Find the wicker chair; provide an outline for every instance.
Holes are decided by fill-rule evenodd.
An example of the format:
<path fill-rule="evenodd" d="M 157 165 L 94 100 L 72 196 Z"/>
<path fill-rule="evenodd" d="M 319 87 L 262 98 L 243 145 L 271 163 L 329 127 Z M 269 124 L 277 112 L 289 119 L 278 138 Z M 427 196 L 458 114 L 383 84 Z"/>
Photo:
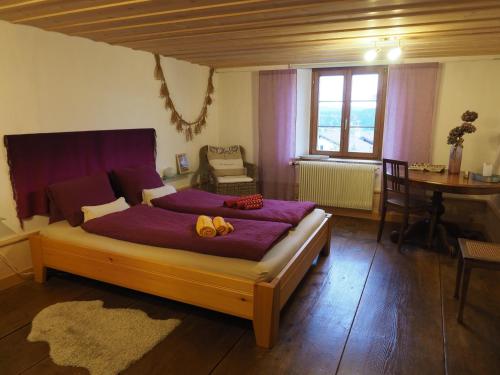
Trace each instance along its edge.
<path fill-rule="evenodd" d="M 248 195 L 257 193 L 257 173 L 256 166 L 253 164 L 245 161 L 245 153 L 244 148 L 240 146 L 240 149 L 248 177 L 252 178 L 252 181 L 244 182 L 231 182 L 227 183 L 219 181 L 208 161 L 207 154 L 208 150 L 208 146 L 205 146 L 200 149 L 199 157 L 200 155 L 199 174 L 200 188 L 209 191 L 214 192 L 218 194 L 233 195 L 239 196 L 244 195 Z"/>

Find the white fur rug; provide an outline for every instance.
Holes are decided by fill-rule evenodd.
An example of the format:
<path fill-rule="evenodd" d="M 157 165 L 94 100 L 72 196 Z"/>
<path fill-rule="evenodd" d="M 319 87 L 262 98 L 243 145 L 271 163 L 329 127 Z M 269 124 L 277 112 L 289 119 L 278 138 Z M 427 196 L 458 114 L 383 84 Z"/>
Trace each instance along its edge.
<path fill-rule="evenodd" d="M 66 366 L 75 366 L 87 368 L 91 374 L 116 374 L 125 369 L 133 362 L 139 359 L 170 333 L 181 322 L 177 319 L 159 320 L 150 319 L 143 311 L 132 309 L 107 309 L 103 307 L 103 302 L 99 300 L 93 301 L 79 301 L 59 303 L 49 306 L 37 314 L 32 323 L 32 330 L 28 337 L 28 341 L 47 341 L 50 347 L 50 355 L 55 364 Z"/>

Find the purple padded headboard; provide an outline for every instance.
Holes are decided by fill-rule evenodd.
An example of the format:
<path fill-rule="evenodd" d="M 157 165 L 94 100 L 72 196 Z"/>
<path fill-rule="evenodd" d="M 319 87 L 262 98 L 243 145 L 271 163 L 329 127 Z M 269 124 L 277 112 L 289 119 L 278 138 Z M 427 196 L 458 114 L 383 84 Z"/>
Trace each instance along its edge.
<path fill-rule="evenodd" d="M 110 171 L 115 168 L 143 165 L 150 165 L 155 168 L 156 146 L 156 134 L 154 129 L 127 129 L 125 130 L 113 130 L 11 135 L 4 136 L 4 143 L 7 150 L 7 158 L 10 170 L 10 175 L 18 217 L 21 221 L 34 215 L 48 215 L 49 211 L 46 187 L 51 184 L 57 182 L 93 174 L 102 171 Z"/>

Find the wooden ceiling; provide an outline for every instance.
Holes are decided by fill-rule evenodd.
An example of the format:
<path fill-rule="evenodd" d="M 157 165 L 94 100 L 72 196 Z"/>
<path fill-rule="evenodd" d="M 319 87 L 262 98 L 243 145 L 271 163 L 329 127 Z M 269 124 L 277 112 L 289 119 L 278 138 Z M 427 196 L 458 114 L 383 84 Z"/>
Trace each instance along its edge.
<path fill-rule="evenodd" d="M 387 38 L 395 38 L 400 41 L 405 58 L 429 58 L 455 56 L 500 54 L 500 0 L 462 0 L 431 1 L 415 0 L 205 0 L 124 0 L 120 1 L 102 0 L 36 0 L 24 1 L 0 0 L 0 18 L 10 22 L 29 25 L 48 30 L 151 52 L 218 68 L 263 65 L 354 62 L 362 60 L 362 54 L 376 43 L 387 44 Z"/>

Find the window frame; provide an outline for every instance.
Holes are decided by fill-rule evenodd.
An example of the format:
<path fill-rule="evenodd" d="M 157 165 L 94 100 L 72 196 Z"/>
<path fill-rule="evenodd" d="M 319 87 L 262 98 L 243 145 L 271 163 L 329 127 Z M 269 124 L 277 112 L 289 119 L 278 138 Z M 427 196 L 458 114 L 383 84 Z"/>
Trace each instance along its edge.
<path fill-rule="evenodd" d="M 381 159 L 385 110 L 387 78 L 387 66 L 361 66 L 357 67 L 321 68 L 313 69 L 312 74 L 310 128 L 310 135 L 309 150 L 310 154 L 326 155 L 337 158 L 345 158 L 377 160 Z M 373 153 L 349 152 L 348 147 L 350 126 L 346 126 L 350 120 L 349 116 L 351 104 L 352 76 L 356 74 L 371 74 L 375 73 L 379 75 L 379 84 L 377 90 L 377 104 L 375 118 Z M 319 81 L 321 76 L 332 76 L 335 75 L 340 75 L 344 76 L 344 87 L 342 109 L 341 140 L 339 151 L 321 151 L 316 149 L 317 145 L 318 123 L 319 91 Z"/>

